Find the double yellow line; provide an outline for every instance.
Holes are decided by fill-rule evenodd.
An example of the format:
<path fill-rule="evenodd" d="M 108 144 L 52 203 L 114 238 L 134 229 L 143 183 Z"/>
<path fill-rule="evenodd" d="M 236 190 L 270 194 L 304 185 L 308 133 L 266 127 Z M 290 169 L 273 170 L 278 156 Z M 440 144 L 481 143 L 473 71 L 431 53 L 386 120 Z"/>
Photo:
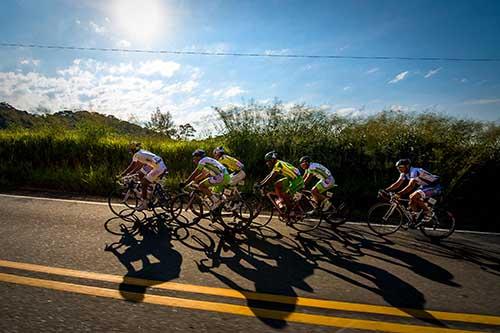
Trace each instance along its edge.
<path fill-rule="evenodd" d="M 272 319 L 282 319 L 292 322 L 357 329 L 386 331 L 391 332 L 420 332 L 424 333 L 443 332 L 472 332 L 467 331 L 434 327 L 345 318 L 265 309 L 231 304 L 195 300 L 165 296 L 119 291 L 110 289 L 28 277 L 9 274 L 0 273 L 0 282 L 5 282 L 108 298 L 123 299 L 167 306 L 226 313 L 245 316 L 255 316 Z M 427 311 L 416 309 L 401 309 L 384 306 L 379 306 L 300 297 L 295 297 L 240 291 L 224 288 L 219 288 L 150 280 L 128 277 L 44 266 L 32 264 L 0 260 L 0 267 L 22 270 L 69 277 L 116 283 L 121 283 L 167 290 L 187 292 L 243 299 L 264 301 L 335 310 L 406 317 L 431 318 L 438 320 L 463 322 L 490 325 L 500 325 L 500 317 L 484 315 L 435 311 Z"/>

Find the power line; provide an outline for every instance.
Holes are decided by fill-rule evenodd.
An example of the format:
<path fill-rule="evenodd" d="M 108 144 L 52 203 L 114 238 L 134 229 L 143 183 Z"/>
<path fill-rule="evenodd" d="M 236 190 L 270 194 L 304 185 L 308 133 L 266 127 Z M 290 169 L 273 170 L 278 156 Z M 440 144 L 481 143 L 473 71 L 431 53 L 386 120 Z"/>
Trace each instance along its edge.
<path fill-rule="evenodd" d="M 209 56 L 225 56 L 248 57 L 261 57 L 284 58 L 302 58 L 325 59 L 340 59 L 363 60 L 400 60 L 423 61 L 445 61 L 468 62 L 500 62 L 500 58 L 470 58 L 448 57 L 411 57 L 389 56 L 361 56 L 339 55 L 319 55 L 297 54 L 283 54 L 261 53 L 243 53 L 221 52 L 186 51 L 162 50 L 129 49 L 119 48 L 82 47 L 73 46 L 53 45 L 30 44 L 13 43 L 0 43 L 0 47 L 11 47 L 34 48 L 48 49 L 67 50 L 98 51 L 107 52 L 149 53 L 154 54 L 194 55 Z"/>

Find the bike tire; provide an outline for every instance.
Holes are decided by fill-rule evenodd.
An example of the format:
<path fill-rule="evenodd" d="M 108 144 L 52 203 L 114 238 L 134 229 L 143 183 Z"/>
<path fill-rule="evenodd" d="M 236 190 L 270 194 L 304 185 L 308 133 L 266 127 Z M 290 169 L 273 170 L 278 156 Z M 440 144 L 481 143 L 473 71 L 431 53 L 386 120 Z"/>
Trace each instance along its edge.
<path fill-rule="evenodd" d="M 108 205 L 113 214 L 119 217 L 126 217 L 130 216 L 134 214 L 139 203 L 139 199 L 134 191 L 127 188 L 117 188 L 112 190 L 108 196 Z M 126 201 L 123 200 L 128 192 L 128 196 Z"/>
<path fill-rule="evenodd" d="M 351 209 L 349 204 L 345 201 L 339 201 L 337 202 L 333 201 L 333 206 L 336 208 L 327 212 L 322 213 L 321 218 L 332 225 L 336 227 L 342 225 L 348 221 L 351 216 Z"/>
<path fill-rule="evenodd" d="M 380 236 L 384 236 L 389 235 L 394 233 L 400 229 L 403 221 L 403 214 L 397 206 L 393 208 L 392 204 L 388 203 L 378 203 L 371 207 L 368 213 L 368 218 L 367 222 L 370 229 L 375 233 Z M 392 212 L 388 211 L 392 208 Z M 389 212 L 390 214 L 386 216 Z"/>
<path fill-rule="evenodd" d="M 445 209 L 440 209 L 438 208 L 434 210 L 435 217 L 428 223 L 420 225 L 420 231 L 427 237 L 432 240 L 441 240 L 446 238 L 450 236 L 455 231 L 455 227 L 456 222 L 453 214 Z"/>
<path fill-rule="evenodd" d="M 234 232 L 240 232 L 248 228 L 252 222 L 253 218 L 252 210 L 250 205 L 246 201 L 239 199 L 230 201 L 230 205 L 233 206 L 237 204 L 238 208 L 234 210 L 228 211 L 221 209 L 217 217 L 225 229 Z"/>
<path fill-rule="evenodd" d="M 193 205 L 199 207 L 196 209 L 203 209 L 201 199 L 198 197 L 193 198 L 187 193 L 182 193 L 172 198 L 170 208 L 170 212 L 172 219 L 182 226 L 188 227 L 197 224 L 201 218 L 199 215 L 193 212 Z M 190 216 L 188 209 L 193 213 L 194 213 L 195 217 Z M 188 205 L 191 201 L 191 208 L 188 207 Z"/>
<path fill-rule="evenodd" d="M 131 215 L 127 217 L 114 217 L 107 220 L 104 225 L 105 229 L 110 233 L 115 235 L 122 236 L 126 234 L 132 235 L 132 236 L 137 234 L 139 230 L 139 226 L 140 222 L 138 218 L 135 217 L 135 215 Z"/>

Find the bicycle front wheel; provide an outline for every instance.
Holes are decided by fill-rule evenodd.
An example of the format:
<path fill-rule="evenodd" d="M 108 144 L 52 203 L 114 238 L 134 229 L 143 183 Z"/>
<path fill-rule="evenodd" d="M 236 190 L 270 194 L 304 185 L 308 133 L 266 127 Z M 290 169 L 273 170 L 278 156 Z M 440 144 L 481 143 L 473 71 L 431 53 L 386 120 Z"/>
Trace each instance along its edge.
<path fill-rule="evenodd" d="M 368 214 L 368 224 L 369 228 L 379 236 L 383 236 L 391 234 L 396 232 L 401 227 L 403 219 L 403 215 L 400 209 L 396 206 L 392 204 L 388 203 L 378 203 L 371 207 Z"/>
<path fill-rule="evenodd" d="M 430 222 L 422 224 L 420 227 L 420 231 L 426 236 L 432 240 L 440 240 L 448 237 L 454 232 L 455 228 L 455 219 L 452 213 L 443 209 L 438 208 L 434 210 L 434 217 Z"/>
<path fill-rule="evenodd" d="M 240 232 L 244 230 L 249 227 L 253 219 L 252 209 L 250 205 L 245 201 L 240 199 L 236 199 L 228 203 L 230 210 L 222 209 L 220 213 L 219 219 L 221 223 L 225 229 L 230 230 L 234 232 Z"/>
<path fill-rule="evenodd" d="M 139 200 L 136 194 L 132 189 L 126 188 L 117 188 L 110 193 L 108 197 L 108 205 L 110 209 L 116 216 L 123 217 L 127 217 L 133 214 L 138 206 Z"/>

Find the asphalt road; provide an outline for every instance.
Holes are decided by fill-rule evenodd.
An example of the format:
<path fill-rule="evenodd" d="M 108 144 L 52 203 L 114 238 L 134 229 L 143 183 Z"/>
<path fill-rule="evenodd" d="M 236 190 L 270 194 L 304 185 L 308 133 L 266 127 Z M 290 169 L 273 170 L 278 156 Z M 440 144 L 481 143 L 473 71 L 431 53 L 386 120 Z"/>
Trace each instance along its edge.
<path fill-rule="evenodd" d="M 374 236 L 362 225 L 350 224 L 334 229 L 326 224 L 310 235 L 299 236 L 277 220 L 263 228 L 258 222 L 245 234 L 234 237 L 217 232 L 218 226 L 205 221 L 191 228 L 181 228 L 150 219 L 143 222 L 135 235 L 118 236 L 107 232 L 103 225 L 116 229 L 122 221 L 114 219 L 105 203 L 37 199 L 0 195 L 0 332 L 51 332 L 62 331 L 85 332 L 191 331 L 202 332 L 341 332 L 366 331 L 417 332 L 500 331 L 500 235 L 456 233 L 449 239 L 434 245 L 417 232 L 401 232 L 385 239 Z"/>

